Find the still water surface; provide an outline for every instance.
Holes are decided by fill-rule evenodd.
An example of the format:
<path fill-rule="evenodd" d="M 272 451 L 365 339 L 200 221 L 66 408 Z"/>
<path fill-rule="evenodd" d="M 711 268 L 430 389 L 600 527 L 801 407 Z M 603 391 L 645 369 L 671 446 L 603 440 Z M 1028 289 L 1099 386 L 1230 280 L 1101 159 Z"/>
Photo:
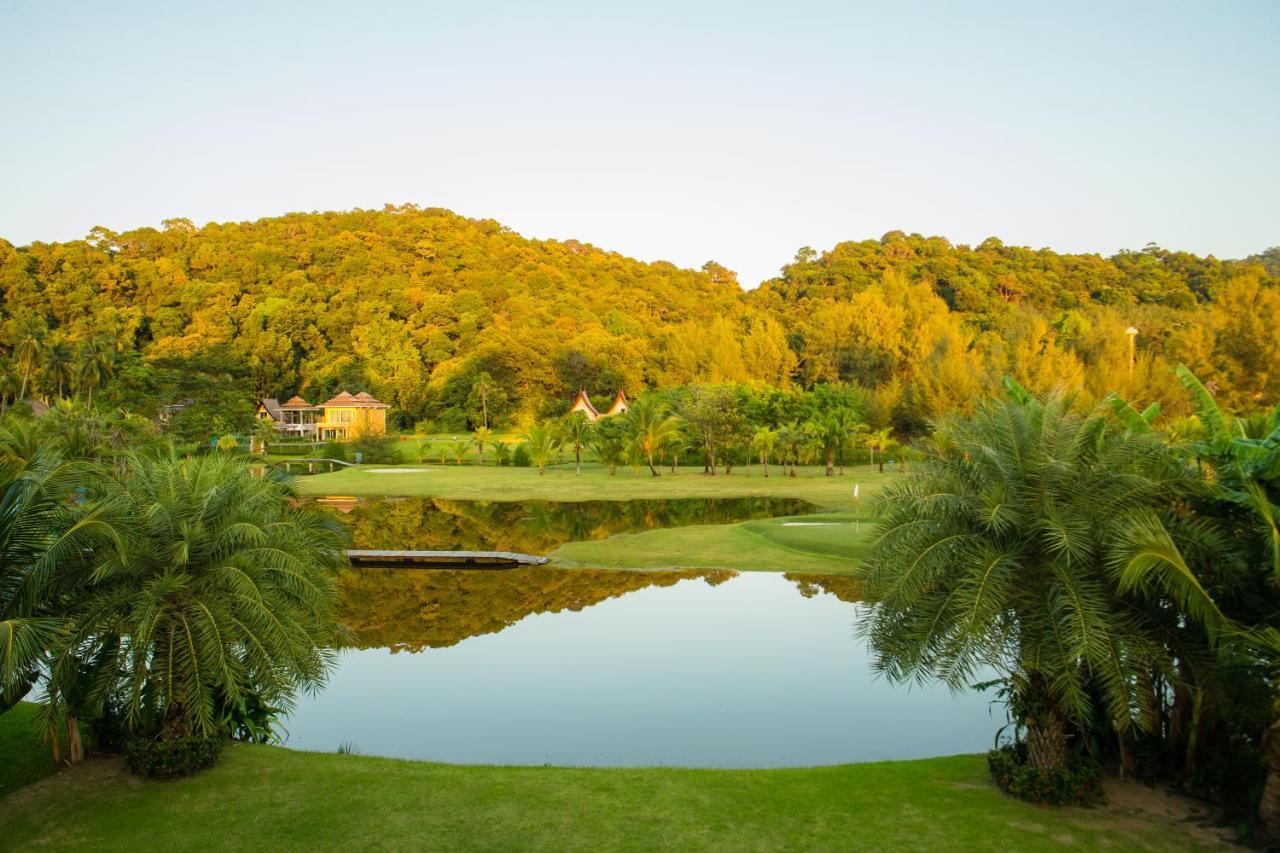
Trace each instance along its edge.
<path fill-rule="evenodd" d="M 632 573 L 523 569 L 503 572 L 371 570 L 352 572 L 345 582 L 343 608 L 357 646 L 345 651 L 328 687 L 316 697 L 304 697 L 287 723 L 292 748 L 329 751 L 348 741 L 365 754 L 468 763 L 622 766 L 775 767 L 921 757 L 986 749 L 1000 721 L 980 694 L 951 695 L 944 687 L 894 686 L 874 675 L 864 643 L 853 635 L 861 610 L 848 579 L 720 572 Z"/>

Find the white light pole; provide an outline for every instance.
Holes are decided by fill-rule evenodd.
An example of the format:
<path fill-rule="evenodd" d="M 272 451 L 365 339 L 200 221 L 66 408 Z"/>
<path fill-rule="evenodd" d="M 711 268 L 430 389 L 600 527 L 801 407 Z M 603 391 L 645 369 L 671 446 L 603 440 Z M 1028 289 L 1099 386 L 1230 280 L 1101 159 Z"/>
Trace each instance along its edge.
<path fill-rule="evenodd" d="M 1131 326 L 1126 329 L 1129 341 L 1129 372 L 1132 373 L 1136 363 L 1136 338 L 1140 331 L 1135 327 Z"/>

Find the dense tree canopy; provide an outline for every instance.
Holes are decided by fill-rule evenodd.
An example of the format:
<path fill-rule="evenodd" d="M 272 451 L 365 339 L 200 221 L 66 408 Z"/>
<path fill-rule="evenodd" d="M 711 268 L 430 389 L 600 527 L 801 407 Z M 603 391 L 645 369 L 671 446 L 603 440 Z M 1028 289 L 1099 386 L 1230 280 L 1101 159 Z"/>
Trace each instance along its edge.
<path fill-rule="evenodd" d="M 1136 402 L 1181 400 L 1167 367 L 1181 360 L 1221 390 L 1220 401 L 1234 410 L 1280 395 L 1280 344 L 1271 325 L 1280 311 L 1274 249 L 1244 261 L 1221 261 L 1153 247 L 1108 258 L 1005 246 L 994 238 L 972 247 L 895 231 L 878 240 L 842 243 L 822 254 L 807 249 L 757 291 L 743 291 L 732 272 L 711 261 L 700 270 L 637 261 L 573 240 L 528 240 L 497 223 L 409 205 L 338 213 L 292 214 L 250 222 L 195 225 L 184 218 L 120 233 L 97 227 L 83 240 L 16 247 L 0 239 L 0 342 L 7 357 L 0 375 L 0 398 L 74 393 L 151 415 L 163 403 L 197 400 L 202 428 L 221 418 L 220 430 L 249 417 L 243 402 L 257 395 L 322 399 L 342 388 L 363 388 L 391 403 L 402 426 L 425 420 L 449 430 L 478 425 L 526 426 L 536 417 L 559 413 L 579 386 L 604 399 L 616 389 L 753 382 L 779 388 L 841 381 L 876 390 L 899 431 L 919 432 L 926 418 L 969 405 L 1008 372 L 1033 390 L 1075 385 L 1094 397 L 1115 389 Z"/>

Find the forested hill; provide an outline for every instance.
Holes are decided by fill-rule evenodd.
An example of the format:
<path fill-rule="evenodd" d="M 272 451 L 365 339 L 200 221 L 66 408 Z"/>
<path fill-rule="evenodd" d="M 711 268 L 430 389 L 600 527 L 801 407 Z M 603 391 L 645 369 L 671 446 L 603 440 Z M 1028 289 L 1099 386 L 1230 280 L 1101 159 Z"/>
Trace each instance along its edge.
<path fill-rule="evenodd" d="M 713 263 L 696 272 L 662 262 L 644 263 L 574 241 L 528 240 L 490 220 L 467 219 L 443 210 L 407 206 L 341 213 L 300 214 L 197 228 L 184 219 L 118 234 L 97 228 L 84 241 L 16 247 L 0 240 L 6 380 L 24 372 L 27 341 L 39 337 L 41 361 L 30 380 L 39 393 L 74 377 L 56 365 L 93 338 L 119 352 L 102 397 L 146 412 L 212 377 L 244 395 L 325 397 L 340 388 L 368 390 L 394 405 L 401 419 L 458 428 L 475 410 L 477 379 L 486 373 L 487 403 L 500 421 L 559 411 L 579 384 L 603 398 L 615 389 L 756 380 L 777 387 L 842 381 L 863 385 L 904 423 L 967 404 L 1009 371 L 1034 388 L 1077 384 L 1094 396 L 1113 386 L 1140 400 L 1176 397 L 1167 366 L 1183 359 L 1218 386 L 1232 407 L 1280 396 L 1275 321 L 1280 314 L 1277 278 L 1263 265 L 1271 253 L 1238 263 L 1152 249 L 1105 258 L 1012 248 L 990 239 L 974 249 L 896 231 L 879 240 L 844 243 L 821 255 L 804 249 L 777 279 L 744 293 L 731 272 Z M 1136 365 L 1130 370 L 1126 327 L 1138 327 Z"/>

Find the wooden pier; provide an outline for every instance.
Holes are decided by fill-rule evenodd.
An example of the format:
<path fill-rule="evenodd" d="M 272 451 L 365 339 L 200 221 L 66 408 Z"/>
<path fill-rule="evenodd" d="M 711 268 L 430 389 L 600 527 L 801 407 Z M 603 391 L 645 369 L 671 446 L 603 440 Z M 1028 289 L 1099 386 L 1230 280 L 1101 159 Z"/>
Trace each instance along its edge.
<path fill-rule="evenodd" d="M 511 552 L 489 551 L 405 551 L 383 550 L 349 550 L 347 554 L 353 566 L 359 568 L 421 568 L 508 569 L 523 566 L 543 565 L 549 561 L 546 557 Z"/>

